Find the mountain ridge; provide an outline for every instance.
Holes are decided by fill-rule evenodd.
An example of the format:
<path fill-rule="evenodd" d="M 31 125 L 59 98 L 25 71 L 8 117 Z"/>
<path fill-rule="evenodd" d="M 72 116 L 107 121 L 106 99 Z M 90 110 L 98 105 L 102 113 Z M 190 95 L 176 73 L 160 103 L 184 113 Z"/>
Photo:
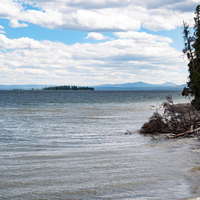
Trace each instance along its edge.
<path fill-rule="evenodd" d="M 128 83 L 122 84 L 102 84 L 104 85 L 93 86 L 95 90 L 179 90 L 179 91 L 183 90 L 184 87 L 186 87 L 186 84 L 178 85 L 174 83 L 170 82 L 168 82 L 161 84 L 151 84 L 143 82 L 139 81 L 141 82 Z"/>
<path fill-rule="evenodd" d="M 153 84 L 147 83 L 140 81 L 138 82 L 129 83 L 117 84 L 106 84 L 94 86 L 92 87 L 156 87 L 160 86 L 169 87 L 181 86 L 183 85 L 178 85 L 174 83 L 170 82 L 168 82 L 161 84 Z"/>

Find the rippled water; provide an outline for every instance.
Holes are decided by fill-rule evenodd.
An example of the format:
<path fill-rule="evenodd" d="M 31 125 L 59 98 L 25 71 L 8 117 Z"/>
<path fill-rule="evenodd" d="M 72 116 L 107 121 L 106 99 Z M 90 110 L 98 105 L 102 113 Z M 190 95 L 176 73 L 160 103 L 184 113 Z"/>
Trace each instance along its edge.
<path fill-rule="evenodd" d="M 175 103 L 187 101 L 176 91 L 161 91 L 157 92 L 141 91 L 24 91 L 0 91 L 0 199 L 126 199 L 180 199 L 200 195 L 200 189 L 199 181 L 200 171 L 196 167 L 200 166 L 200 141 L 194 139 L 164 140 L 154 140 L 150 137 L 138 134 L 137 131 L 141 126 L 153 113 L 152 106 L 163 102 L 166 95 L 172 94 Z M 125 135 L 126 130 L 132 131 L 133 135 Z"/>

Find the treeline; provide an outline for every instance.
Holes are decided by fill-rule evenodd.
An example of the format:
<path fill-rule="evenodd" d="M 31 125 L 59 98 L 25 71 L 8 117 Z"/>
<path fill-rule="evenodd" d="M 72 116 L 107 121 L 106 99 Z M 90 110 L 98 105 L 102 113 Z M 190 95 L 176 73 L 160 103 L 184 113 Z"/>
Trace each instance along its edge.
<path fill-rule="evenodd" d="M 94 90 L 94 88 L 92 87 L 84 87 L 70 86 L 72 87 L 68 86 L 56 86 L 54 87 L 46 87 L 42 89 L 45 90 Z"/>

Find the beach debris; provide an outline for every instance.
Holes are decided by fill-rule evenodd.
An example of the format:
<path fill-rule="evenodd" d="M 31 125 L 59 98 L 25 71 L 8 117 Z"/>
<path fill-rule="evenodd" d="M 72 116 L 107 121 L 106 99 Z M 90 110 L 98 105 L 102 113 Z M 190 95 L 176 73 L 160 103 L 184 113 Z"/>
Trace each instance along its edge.
<path fill-rule="evenodd" d="M 131 135 L 131 131 L 127 130 L 126 129 L 125 135 Z"/>
<path fill-rule="evenodd" d="M 198 167 L 195 167 L 188 171 L 193 173 L 196 172 L 200 172 L 200 166 L 196 166 Z"/>
<path fill-rule="evenodd" d="M 200 133 L 200 112 L 195 109 L 191 104 L 192 103 L 180 104 L 174 104 L 171 96 L 166 96 L 166 100 L 156 112 L 153 113 L 152 117 L 150 117 L 149 121 L 144 124 L 141 128 L 139 132 L 142 134 L 166 134 L 166 137 L 172 139 L 170 138 L 191 137 L 199 137 Z M 161 107 L 162 110 L 163 108 L 164 112 L 162 115 L 158 112 Z M 170 133 L 174 135 L 169 135 Z"/>

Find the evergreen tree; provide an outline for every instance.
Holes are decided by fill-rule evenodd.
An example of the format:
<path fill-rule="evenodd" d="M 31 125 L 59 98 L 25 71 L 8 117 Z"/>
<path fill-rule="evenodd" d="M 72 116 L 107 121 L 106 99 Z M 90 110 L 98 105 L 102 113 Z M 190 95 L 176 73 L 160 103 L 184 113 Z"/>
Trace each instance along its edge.
<path fill-rule="evenodd" d="M 189 60 L 188 68 L 189 72 L 189 79 L 187 83 L 187 87 L 183 89 L 182 95 L 186 96 L 190 95 L 195 97 L 194 98 L 192 102 L 193 106 L 198 110 L 200 110 L 200 6 L 199 4 L 196 8 L 194 22 L 195 20 L 194 31 L 194 36 L 190 36 L 189 25 L 188 25 L 184 22 L 183 21 L 184 31 L 183 30 L 184 35 L 185 47 L 182 52 L 187 55 L 187 57 Z"/>

